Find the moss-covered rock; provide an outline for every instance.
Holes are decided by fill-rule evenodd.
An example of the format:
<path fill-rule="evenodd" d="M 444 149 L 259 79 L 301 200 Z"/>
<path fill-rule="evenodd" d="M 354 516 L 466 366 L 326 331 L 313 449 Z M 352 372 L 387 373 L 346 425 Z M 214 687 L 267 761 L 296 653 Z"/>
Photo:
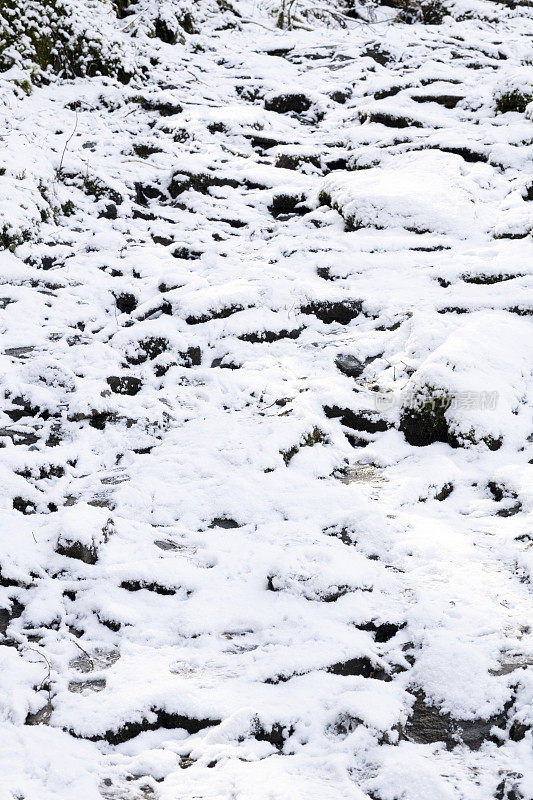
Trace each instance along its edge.
<path fill-rule="evenodd" d="M 426 446 L 436 442 L 443 442 L 457 447 L 456 440 L 450 434 L 448 421 L 445 414 L 452 404 L 452 398 L 444 391 L 428 385 L 416 398 L 415 402 L 403 409 L 400 421 L 400 428 L 409 444 L 416 446 Z"/>
<path fill-rule="evenodd" d="M 126 359 L 129 364 L 137 365 L 153 359 L 165 352 L 169 346 L 169 341 L 164 337 L 154 336 L 140 340 L 134 352 L 128 354 Z"/>
<path fill-rule="evenodd" d="M 118 376 L 111 376 L 107 378 L 107 382 L 112 392 L 119 394 L 131 396 L 138 394 L 142 387 L 142 380 L 136 377 L 128 375 L 122 375 Z"/>
<path fill-rule="evenodd" d="M 438 442 L 443 442 L 454 448 L 465 447 L 482 443 L 491 451 L 496 451 L 502 446 L 503 440 L 502 436 L 482 435 L 472 427 L 467 430 L 460 430 L 460 426 L 457 420 L 453 421 L 446 412 L 455 406 L 457 398 L 447 391 L 426 385 L 423 390 L 415 397 L 411 398 L 411 403 L 403 408 L 400 420 L 400 428 L 409 444 L 419 447 L 429 445 Z"/>
<path fill-rule="evenodd" d="M 298 92 L 286 92 L 288 93 L 275 94 L 269 95 L 265 100 L 265 109 L 269 111 L 273 111 L 280 114 L 287 114 L 291 113 L 300 114 L 305 112 L 311 107 L 312 101 L 305 94 Z"/>

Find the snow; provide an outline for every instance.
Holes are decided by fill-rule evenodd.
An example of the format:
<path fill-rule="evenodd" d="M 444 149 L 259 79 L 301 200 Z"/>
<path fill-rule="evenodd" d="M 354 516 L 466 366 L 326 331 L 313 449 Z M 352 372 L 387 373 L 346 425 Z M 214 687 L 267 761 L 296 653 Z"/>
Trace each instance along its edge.
<path fill-rule="evenodd" d="M 448 1 L 442 24 L 394 22 L 398 8 L 356 3 L 360 18 L 346 16 L 347 2 L 293 4 L 295 29 L 279 30 L 274 0 L 235 0 L 233 9 L 213 0 L 140 0 L 119 20 L 110 2 L 91 3 L 91 24 L 81 0 L 67 0 L 73 35 L 97 42 L 134 74 L 123 84 L 117 74 L 31 74 L 29 40 L 0 51 L 2 137 L 0 291 L 0 759 L 2 800 L 98 800 L 310 800 L 532 800 L 533 635 L 531 631 L 532 288 L 531 9 L 479 0 Z M 405 422 L 409 411 L 428 413 L 437 398 L 443 431 L 421 444 Z M 363 365 L 355 378 L 338 367 L 350 358 Z M 510 95 L 519 108 L 504 110 L 499 99 Z"/>
<path fill-rule="evenodd" d="M 519 450 L 529 433 L 531 418 L 528 409 L 531 401 L 526 400 L 531 369 L 530 356 L 530 323 L 524 319 L 496 312 L 487 311 L 481 314 L 472 314 L 469 322 L 462 324 L 447 337 L 420 366 L 403 391 L 409 396 L 407 404 L 420 402 L 419 398 L 428 395 L 444 395 L 450 398 L 451 404 L 445 415 L 456 434 L 479 441 L 485 438 L 500 439 L 506 435 L 512 438 L 508 445 Z"/>
<path fill-rule="evenodd" d="M 398 155 L 391 164 L 352 173 L 333 174 L 324 180 L 321 190 L 330 200 L 332 207 L 338 209 L 350 227 L 354 229 L 373 227 L 381 228 L 403 228 L 417 232 L 431 232 L 454 235 L 460 238 L 475 237 L 477 227 L 483 224 L 476 209 L 476 184 L 469 177 L 462 158 L 435 151 L 427 151 L 419 153 Z"/>

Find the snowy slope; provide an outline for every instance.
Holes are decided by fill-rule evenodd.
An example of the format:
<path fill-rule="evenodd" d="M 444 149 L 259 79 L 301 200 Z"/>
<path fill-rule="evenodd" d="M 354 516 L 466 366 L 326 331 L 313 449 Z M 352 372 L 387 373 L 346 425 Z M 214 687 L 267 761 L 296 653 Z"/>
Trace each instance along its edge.
<path fill-rule="evenodd" d="M 68 0 L 81 42 L 98 36 L 128 74 L 92 74 L 90 63 L 75 77 L 64 64 L 32 74 L 30 49 L 5 51 L 14 63 L 1 74 L 0 415 L 0 727 L 1 800 L 193 800 L 533 800 L 532 453 L 533 164 L 532 9 L 484 0 L 455 0 L 437 24 L 422 24 L 428 6 L 377 7 L 340 2 L 295 4 L 292 30 L 276 28 L 279 3 L 139 1 L 132 11 Z"/>

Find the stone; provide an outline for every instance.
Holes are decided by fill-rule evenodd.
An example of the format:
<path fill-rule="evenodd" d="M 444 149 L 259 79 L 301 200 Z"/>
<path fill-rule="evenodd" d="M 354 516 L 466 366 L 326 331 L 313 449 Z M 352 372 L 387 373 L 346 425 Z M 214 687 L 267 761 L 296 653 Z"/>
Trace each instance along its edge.
<path fill-rule="evenodd" d="M 142 382 L 140 378 L 125 375 L 123 376 L 111 376 L 107 378 L 107 382 L 110 387 L 112 392 L 123 395 L 134 396 L 142 389 Z"/>
<path fill-rule="evenodd" d="M 342 373 L 350 377 L 357 378 L 362 374 L 365 368 L 365 363 L 354 356 L 349 354 L 339 354 L 335 360 L 335 364 Z"/>
<path fill-rule="evenodd" d="M 311 105 L 311 101 L 304 93 L 283 93 L 265 98 L 265 109 L 269 111 L 273 111 L 280 114 L 294 113 L 299 114 L 303 113 L 309 109 Z"/>

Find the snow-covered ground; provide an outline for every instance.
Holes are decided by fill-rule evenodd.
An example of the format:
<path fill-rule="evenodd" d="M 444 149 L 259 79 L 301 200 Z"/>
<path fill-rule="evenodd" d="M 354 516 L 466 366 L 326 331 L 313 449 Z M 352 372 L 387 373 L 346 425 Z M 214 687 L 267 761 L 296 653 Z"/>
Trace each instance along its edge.
<path fill-rule="evenodd" d="M 395 8 L 362 6 L 371 24 L 339 14 L 342 3 L 300 4 L 295 30 L 276 29 L 275 4 L 241 0 L 238 18 L 223 2 L 203 3 L 206 19 L 172 45 L 153 37 L 143 13 L 106 23 L 145 71 L 125 84 L 103 76 L 50 81 L 25 94 L 23 63 L 1 74 L 0 253 L 1 408 L 0 429 L 0 798 L 7 800 L 529 800 L 533 799 L 532 462 L 533 87 L 531 7 L 479 0 L 456 0 L 440 25 L 394 23 Z"/>

